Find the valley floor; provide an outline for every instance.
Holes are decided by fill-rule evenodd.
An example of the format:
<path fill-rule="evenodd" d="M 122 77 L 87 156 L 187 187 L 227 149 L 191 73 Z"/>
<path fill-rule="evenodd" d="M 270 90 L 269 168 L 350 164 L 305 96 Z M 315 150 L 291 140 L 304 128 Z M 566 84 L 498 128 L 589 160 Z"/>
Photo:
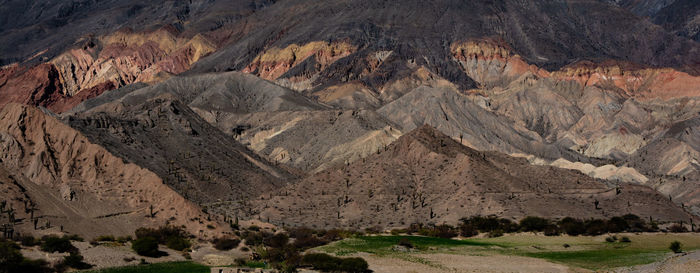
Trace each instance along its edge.
<path fill-rule="evenodd" d="M 596 272 L 690 272 L 697 269 L 700 261 L 700 235 L 691 233 L 685 234 L 619 234 L 615 235 L 618 240 L 612 243 L 606 241 L 607 235 L 591 237 L 577 236 L 559 236 L 551 237 L 529 234 L 506 235 L 502 237 L 455 240 L 405 236 L 371 236 L 348 239 L 316 249 L 341 256 L 358 256 L 367 260 L 372 270 L 377 273 L 412 272 Z M 672 241 L 681 241 L 687 254 L 672 254 L 668 247 Z M 413 250 L 395 246 L 402 238 L 408 239 L 414 246 Z M 630 243 L 619 242 L 622 237 L 629 237 Z"/>
<path fill-rule="evenodd" d="M 447 239 L 417 236 L 378 235 L 353 237 L 309 250 L 311 252 L 323 252 L 342 257 L 361 257 L 367 261 L 371 270 L 376 273 L 447 272 L 608 272 L 623 273 L 680 272 L 696 272 L 700 265 L 700 233 L 649 233 L 637 234 L 629 233 L 595 236 L 546 236 L 529 233 L 516 233 L 494 238 Z M 239 248 L 228 251 L 217 251 L 209 243 L 196 245 L 191 253 L 192 261 L 187 261 L 180 253 L 161 247 L 170 254 L 161 258 L 145 258 L 149 265 L 139 265 L 142 257 L 135 254 L 128 245 L 108 242 L 93 246 L 86 242 L 74 242 L 87 262 L 96 266 L 90 272 L 114 273 L 122 272 L 209 272 L 209 266 L 227 266 L 233 264 L 235 258 L 247 257 L 248 253 Z M 26 257 L 34 259 L 42 258 L 51 261 L 59 260 L 64 254 L 49 254 L 39 251 L 36 246 L 22 251 Z M 667 248 L 673 240 L 681 242 L 684 253 L 674 254 Z M 609 242 L 605 240 L 614 236 L 616 240 Z M 413 248 L 404 247 L 408 242 Z M 631 242 L 622 242 L 625 237 Z"/>

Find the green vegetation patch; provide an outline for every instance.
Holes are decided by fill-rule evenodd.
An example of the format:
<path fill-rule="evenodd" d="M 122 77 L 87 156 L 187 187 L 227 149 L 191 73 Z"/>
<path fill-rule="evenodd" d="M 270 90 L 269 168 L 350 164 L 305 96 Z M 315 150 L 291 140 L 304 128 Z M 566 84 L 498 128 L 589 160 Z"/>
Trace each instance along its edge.
<path fill-rule="evenodd" d="M 358 236 L 358 237 L 346 239 L 326 246 L 320 247 L 319 249 L 326 252 L 333 253 L 340 256 L 353 254 L 358 252 L 362 252 L 381 255 L 384 254 L 392 253 L 392 247 L 398 245 L 402 239 L 409 240 L 416 250 L 428 250 L 432 248 L 445 248 L 469 246 L 480 246 L 484 247 L 493 246 L 500 246 L 497 244 L 481 241 L 469 240 L 457 240 L 440 238 L 416 236 Z"/>
<path fill-rule="evenodd" d="M 165 263 L 160 263 L 144 265 L 129 266 L 112 268 L 91 271 L 87 271 L 84 273 L 209 273 L 210 269 L 209 267 L 191 262 L 169 262 Z"/>
<path fill-rule="evenodd" d="M 594 270 L 626 266 L 630 266 L 653 263 L 661 259 L 668 253 L 659 251 L 649 251 L 637 249 L 599 249 L 597 250 L 569 251 L 556 251 L 546 252 L 526 253 L 525 256 L 539 258 L 575 266 Z"/>

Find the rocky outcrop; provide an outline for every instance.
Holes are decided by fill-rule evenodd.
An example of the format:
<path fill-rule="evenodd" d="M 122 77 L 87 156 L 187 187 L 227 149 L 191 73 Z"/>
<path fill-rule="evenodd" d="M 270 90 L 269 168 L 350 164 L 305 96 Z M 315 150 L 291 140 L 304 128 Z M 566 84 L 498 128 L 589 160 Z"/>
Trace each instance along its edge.
<path fill-rule="evenodd" d="M 26 189 L 28 201 L 35 204 L 37 209 L 34 214 L 44 226 L 49 221 L 55 233 L 61 227 L 64 231 L 91 237 L 104 234 L 125 235 L 130 234 L 140 226 L 183 225 L 190 233 L 204 237 L 220 234 L 227 228 L 206 220 L 207 216 L 196 206 L 171 189 L 154 173 L 116 156 L 58 120 L 33 107 L 16 104 L 8 104 L 0 112 L 0 165 L 13 175 L 11 179 Z M 21 231 L 36 232 L 30 219 L 24 218 L 20 225 Z M 205 225 L 214 225 L 216 229 L 207 229 Z"/>
<path fill-rule="evenodd" d="M 504 86 L 516 79 L 527 73 L 540 77 L 545 77 L 549 75 L 547 71 L 539 68 L 526 62 L 519 56 L 513 53 L 511 49 L 501 41 L 500 43 L 492 40 L 470 40 L 472 41 L 452 43 L 450 50 L 452 55 L 459 63 L 466 74 L 480 84 L 480 88 L 487 88 L 497 86 Z"/>

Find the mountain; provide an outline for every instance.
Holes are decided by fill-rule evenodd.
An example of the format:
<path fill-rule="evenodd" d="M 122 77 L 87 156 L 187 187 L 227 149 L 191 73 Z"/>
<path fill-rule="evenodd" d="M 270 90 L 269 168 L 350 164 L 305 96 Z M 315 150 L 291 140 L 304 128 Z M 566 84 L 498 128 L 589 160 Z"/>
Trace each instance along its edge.
<path fill-rule="evenodd" d="M 38 51 L 41 60 L 29 57 L 34 54 L 15 47 L 1 49 L 14 61 L 4 61 L 3 74 L 10 74 L 9 79 L 34 76 L 56 83 L 49 91 L 36 84 L 0 84 L 0 91 L 31 94 L 40 89 L 53 99 L 18 100 L 11 101 L 52 107 L 53 100 L 72 97 L 84 90 L 94 95 L 83 95 L 81 100 L 129 83 L 159 81 L 173 74 L 230 71 L 244 71 L 320 97 L 327 97 L 331 87 L 343 83 L 360 83 L 360 92 L 344 91 L 358 98 L 349 105 L 375 105 L 392 100 L 389 86 L 397 81 L 405 81 L 421 67 L 455 84 L 462 90 L 476 87 L 475 79 L 464 74 L 452 51 L 457 46 L 468 41 L 488 38 L 508 46 L 528 63 L 551 71 L 582 60 L 598 62 L 614 59 L 655 67 L 670 67 L 697 76 L 698 43 L 675 35 L 647 20 L 605 1 L 590 0 L 584 1 L 556 0 L 525 2 L 512 0 L 496 2 L 488 1 L 465 2 L 453 0 L 423 1 L 411 0 L 386 2 L 333 0 L 320 2 L 305 0 L 283 1 L 221 1 L 157 2 L 135 5 L 113 1 L 74 1 L 70 4 L 43 0 L 32 4 L 8 3 L 4 8 L 7 14 L 26 8 L 34 18 L 47 18 L 38 22 L 23 18 L 8 24 L 2 35 L 8 44 L 25 44 L 26 48 Z M 77 103 L 64 103 L 53 110 L 64 111 Z M 49 67 L 31 69 L 37 62 Z M 626 45 L 637 45 L 632 50 Z"/>
<path fill-rule="evenodd" d="M 255 154 L 232 138 L 211 125 L 193 111 L 185 102 L 196 102 L 202 100 L 217 99 L 224 102 L 216 96 L 221 94 L 212 92 L 194 93 L 203 97 L 191 97 L 187 99 L 178 95 L 178 91 L 196 90 L 197 80 L 179 79 L 171 79 L 160 85 L 138 89 L 125 89 L 126 92 L 116 91 L 122 97 L 114 96 L 104 102 L 100 102 L 103 96 L 84 102 L 93 107 L 82 106 L 76 107 L 85 111 L 65 115 L 64 121 L 72 127 L 80 131 L 93 141 L 128 161 L 133 162 L 150 170 L 162 177 L 165 183 L 187 198 L 200 204 L 207 205 L 238 201 L 255 196 L 278 187 L 294 176 L 289 170 L 268 161 Z M 182 89 L 172 89 L 179 85 Z"/>
<path fill-rule="evenodd" d="M 0 111 L 0 155 L 0 180 L 7 191 L 3 191 L 2 200 L 7 203 L 6 208 L 14 208 L 15 228 L 21 232 L 47 234 L 62 231 L 92 237 L 105 234 L 128 235 L 140 226 L 157 227 L 167 223 L 184 226 L 189 232 L 205 237 L 215 236 L 229 228 L 207 220 L 207 215 L 195 204 L 187 200 L 167 186 L 158 175 L 135 164 L 127 162 L 60 121 L 36 108 L 17 104 L 9 104 Z M 34 227 L 33 219 L 38 219 L 38 231 Z M 208 229 L 205 225 L 213 225 L 216 229 Z"/>
<path fill-rule="evenodd" d="M 32 192 L 50 191 L 26 186 L 30 182 L 59 188 L 76 181 L 111 181 L 125 189 L 137 182 L 146 191 L 161 191 L 185 207 L 190 219 L 206 217 L 216 226 L 220 216 L 271 221 L 276 224 L 344 227 L 397 226 L 413 222 L 454 222 L 462 216 L 494 214 L 511 218 L 533 215 L 552 217 L 606 217 L 627 213 L 671 221 L 688 219 L 687 211 L 700 216 L 700 147 L 697 136 L 700 107 L 700 43 L 697 39 L 698 3 L 687 0 L 620 0 L 464 1 L 452 0 L 350 1 L 272 0 L 236 1 L 212 0 L 173 1 L 53 0 L 28 1 L 0 0 L 0 109 L 9 113 L 27 111 L 53 125 L 34 134 L 53 136 L 55 130 L 68 132 L 110 158 L 110 171 L 96 177 L 48 176 L 43 173 L 62 173 L 46 161 L 62 166 L 82 158 L 85 147 L 66 145 L 24 154 L 43 138 L 24 142 L 23 119 L 10 115 L 0 133 L 9 136 L 1 171 L 8 174 L 2 198 L 24 207 L 21 200 L 36 199 L 40 210 L 52 210 Z M 136 225 L 159 225 L 163 219 L 120 214 Z M 93 216 L 117 214 L 106 206 L 103 213 L 80 212 L 102 229 Z M 123 168 L 141 174 L 134 181 L 119 179 Z M 127 198 L 118 211 L 142 211 Z M 49 159 L 52 150 L 66 149 L 66 158 Z M 105 167 L 91 162 L 74 163 L 94 171 Z M 200 221 L 182 223 L 198 235 Z M 164 202 L 152 195 L 138 199 L 153 203 Z M 115 224 L 115 233 L 127 232 L 125 225 Z M 592 207 L 598 199 L 601 209 Z"/>
<path fill-rule="evenodd" d="M 430 126 L 422 126 L 401 137 L 395 142 L 373 155 L 344 167 L 326 170 L 267 195 L 258 201 L 257 213 L 261 218 L 277 224 L 296 226 L 304 225 L 322 227 L 398 227 L 417 222 L 428 223 L 455 223 L 462 217 L 473 215 L 494 215 L 517 219 L 529 215 L 557 218 L 569 216 L 583 218 L 603 218 L 630 213 L 667 221 L 686 219 L 691 216 L 651 188 L 623 183 L 612 185 L 589 177 L 578 172 L 546 166 L 531 166 L 526 160 L 512 157 L 496 152 L 480 152 L 464 146 Z M 601 205 L 596 210 L 595 201 Z"/>

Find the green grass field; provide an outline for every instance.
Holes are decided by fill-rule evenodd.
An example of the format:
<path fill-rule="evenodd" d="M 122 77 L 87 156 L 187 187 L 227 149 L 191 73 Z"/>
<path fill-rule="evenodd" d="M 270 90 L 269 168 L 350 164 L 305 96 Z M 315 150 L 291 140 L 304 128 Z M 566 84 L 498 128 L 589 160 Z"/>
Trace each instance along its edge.
<path fill-rule="evenodd" d="M 85 273 L 209 273 L 210 271 L 209 267 L 191 262 L 169 262 L 167 263 L 162 263 L 143 265 L 119 267 L 88 271 L 82 271 Z"/>
<path fill-rule="evenodd" d="M 358 236 L 360 237 L 346 239 L 329 245 L 320 247 L 319 250 L 341 256 L 362 252 L 380 255 L 389 254 L 393 253 L 392 247 L 398 244 L 401 239 L 408 239 L 415 248 L 420 251 L 437 251 L 441 250 L 445 251 L 451 249 L 469 246 L 477 246 L 481 247 L 496 246 L 500 244 L 488 242 L 472 240 L 457 240 L 417 236 Z"/>
<path fill-rule="evenodd" d="M 631 239 L 631 243 L 614 242 L 614 243 L 605 242 L 605 236 L 590 237 L 586 236 L 557 236 L 551 237 L 529 234 L 508 235 L 496 238 L 485 238 L 457 240 L 412 236 L 364 236 L 347 239 L 325 246 L 318 248 L 318 250 L 342 256 L 363 252 L 383 256 L 389 256 L 409 261 L 423 262 L 412 255 L 416 253 L 443 253 L 473 255 L 512 255 L 538 258 L 571 266 L 595 270 L 652 263 L 662 259 L 671 253 L 668 247 L 671 242 L 676 240 L 682 242 L 684 250 L 691 250 L 700 249 L 700 235 L 689 233 L 684 234 L 633 234 L 617 235 L 618 239 L 625 235 Z M 407 238 L 415 247 L 418 252 L 399 253 L 391 249 L 403 238 Z"/>

